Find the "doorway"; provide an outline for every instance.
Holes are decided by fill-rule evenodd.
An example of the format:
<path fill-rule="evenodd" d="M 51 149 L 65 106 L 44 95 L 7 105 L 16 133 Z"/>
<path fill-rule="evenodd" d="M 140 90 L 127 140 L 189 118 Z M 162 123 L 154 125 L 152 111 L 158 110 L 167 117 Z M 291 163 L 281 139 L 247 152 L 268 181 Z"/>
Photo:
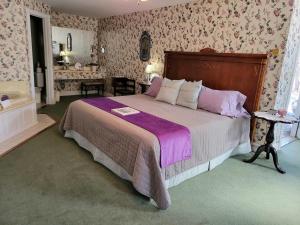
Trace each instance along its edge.
<path fill-rule="evenodd" d="M 37 103 L 37 108 L 39 108 L 49 104 L 55 104 L 54 91 L 53 69 L 52 50 L 51 37 L 51 33 L 50 16 L 42 13 L 27 9 L 27 24 L 28 44 L 29 60 L 31 79 L 31 94 Z"/>
<path fill-rule="evenodd" d="M 32 50 L 32 60 L 34 71 L 34 77 L 35 97 L 37 105 L 37 108 L 40 108 L 46 105 L 46 98 L 47 94 L 45 78 L 46 67 L 45 66 L 45 56 L 44 43 L 43 24 L 43 19 L 32 15 L 30 17 L 31 32 Z"/>

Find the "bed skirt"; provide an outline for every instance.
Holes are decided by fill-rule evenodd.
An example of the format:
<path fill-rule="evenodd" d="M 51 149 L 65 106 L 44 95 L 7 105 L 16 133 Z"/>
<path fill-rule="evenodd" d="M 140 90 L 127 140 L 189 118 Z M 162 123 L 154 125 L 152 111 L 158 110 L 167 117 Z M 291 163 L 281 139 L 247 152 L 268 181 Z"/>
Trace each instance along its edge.
<path fill-rule="evenodd" d="M 251 152 L 251 146 L 250 141 L 241 144 L 237 147 L 235 149 L 231 149 L 227 151 L 223 154 L 209 161 L 184 172 L 173 177 L 165 181 L 165 185 L 168 189 L 175 186 L 178 185 L 186 180 L 196 176 L 202 173 L 212 170 L 222 163 L 227 159 L 232 156 L 240 154 L 246 154 Z M 65 137 L 73 139 L 78 143 L 78 145 L 87 150 L 93 155 L 94 160 L 100 163 L 109 169 L 114 173 L 123 179 L 130 181 L 132 180 L 132 177 L 120 166 L 85 138 L 81 135 L 75 131 L 70 130 L 65 132 Z"/>

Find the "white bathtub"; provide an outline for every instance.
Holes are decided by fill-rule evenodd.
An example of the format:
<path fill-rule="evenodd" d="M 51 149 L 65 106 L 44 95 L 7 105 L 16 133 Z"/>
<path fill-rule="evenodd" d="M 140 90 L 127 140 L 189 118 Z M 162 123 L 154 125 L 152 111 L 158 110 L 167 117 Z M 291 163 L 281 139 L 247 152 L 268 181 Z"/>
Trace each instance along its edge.
<path fill-rule="evenodd" d="M 9 100 L 11 101 L 11 105 L 7 108 L 2 110 L 0 110 L 0 143 L 5 141 L 14 136 L 29 128 L 37 123 L 37 118 L 36 105 L 35 101 L 29 98 L 23 97 L 25 98 L 20 98 Z"/>

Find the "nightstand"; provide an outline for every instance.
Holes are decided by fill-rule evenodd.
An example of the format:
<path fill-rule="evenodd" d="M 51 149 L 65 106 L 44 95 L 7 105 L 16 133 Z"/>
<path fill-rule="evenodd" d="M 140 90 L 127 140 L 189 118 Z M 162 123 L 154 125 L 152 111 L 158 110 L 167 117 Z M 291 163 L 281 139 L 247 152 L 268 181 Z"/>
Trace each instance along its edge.
<path fill-rule="evenodd" d="M 247 160 L 244 160 L 244 162 L 249 163 L 251 163 L 255 161 L 262 152 L 266 152 L 266 159 L 269 159 L 271 154 L 273 159 L 274 165 L 278 172 L 283 174 L 286 172 L 280 168 L 279 165 L 277 151 L 272 145 L 272 144 L 274 140 L 274 128 L 276 123 L 283 123 L 288 124 L 299 123 L 299 119 L 298 119 L 293 116 L 288 115 L 284 117 L 280 117 L 276 115 L 273 115 L 267 112 L 254 112 L 253 117 L 267 121 L 270 125 L 268 132 L 266 136 L 266 144 L 259 147 L 251 159 Z"/>
<path fill-rule="evenodd" d="M 125 77 L 113 77 L 112 80 L 112 85 L 114 92 L 114 96 L 117 96 L 118 94 L 122 96 L 127 95 L 134 95 L 135 93 L 136 82 L 134 79 L 130 79 Z"/>
<path fill-rule="evenodd" d="M 147 89 L 151 86 L 151 83 L 145 82 L 138 82 L 138 83 L 141 88 L 141 92 L 144 93 L 148 90 Z"/>

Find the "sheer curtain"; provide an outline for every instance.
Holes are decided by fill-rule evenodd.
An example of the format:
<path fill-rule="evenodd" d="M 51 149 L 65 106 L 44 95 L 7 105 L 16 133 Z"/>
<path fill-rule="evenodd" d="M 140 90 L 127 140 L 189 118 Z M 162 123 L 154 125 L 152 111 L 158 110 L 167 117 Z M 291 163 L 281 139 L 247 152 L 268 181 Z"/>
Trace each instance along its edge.
<path fill-rule="evenodd" d="M 298 52 L 297 66 L 296 64 L 295 73 L 295 77 L 292 88 L 289 104 L 288 108 L 288 112 L 293 114 L 297 117 L 300 117 L 300 55 Z M 291 136 L 297 136 L 299 139 L 300 137 L 300 133 L 299 129 L 300 129 L 298 124 L 292 125 Z"/>

